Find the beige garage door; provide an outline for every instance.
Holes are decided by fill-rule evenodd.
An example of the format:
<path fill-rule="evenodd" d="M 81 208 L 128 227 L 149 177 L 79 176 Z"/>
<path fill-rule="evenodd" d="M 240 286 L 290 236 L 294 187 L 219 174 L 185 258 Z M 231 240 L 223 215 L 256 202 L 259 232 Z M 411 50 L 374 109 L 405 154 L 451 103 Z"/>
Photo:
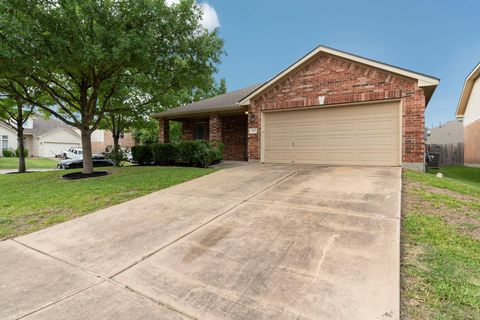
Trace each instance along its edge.
<path fill-rule="evenodd" d="M 400 110 L 398 101 L 387 103 L 321 108 L 307 110 L 264 112 L 264 138 L 263 161 L 273 163 L 295 163 L 345 165 L 373 165 L 396 166 L 400 165 Z"/>

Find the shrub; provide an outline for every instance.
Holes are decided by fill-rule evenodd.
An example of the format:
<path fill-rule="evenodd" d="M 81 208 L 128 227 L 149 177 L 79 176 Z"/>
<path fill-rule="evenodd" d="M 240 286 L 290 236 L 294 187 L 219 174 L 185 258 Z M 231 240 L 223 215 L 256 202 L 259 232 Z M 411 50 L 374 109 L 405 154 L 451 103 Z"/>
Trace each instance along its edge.
<path fill-rule="evenodd" d="M 141 165 L 148 165 L 152 164 L 153 158 L 152 149 L 151 145 L 141 145 L 137 146 L 133 146 L 131 149 L 133 161 Z"/>
<path fill-rule="evenodd" d="M 132 156 L 134 161 L 141 165 L 146 165 L 154 163 L 158 165 L 169 165 L 178 164 L 192 166 L 207 167 L 222 160 L 224 147 L 223 143 L 217 142 L 212 143 L 205 141 L 183 141 L 178 143 L 173 143 L 146 145 L 143 145 L 132 147 Z"/>
<path fill-rule="evenodd" d="M 15 156 L 15 152 L 11 150 L 7 149 L 4 149 L 3 151 L 2 149 L 2 153 L 3 157 L 13 157 Z"/>
<path fill-rule="evenodd" d="M 121 165 L 122 161 L 126 161 L 127 159 L 127 151 L 120 148 L 115 152 L 113 145 L 108 145 L 105 149 L 105 150 L 104 154 L 106 158 L 112 160 L 117 167 Z"/>
<path fill-rule="evenodd" d="M 17 147 L 17 149 L 15 149 L 14 153 L 15 157 L 19 157 L 20 153 L 20 151 Z M 24 157 L 28 157 L 28 149 L 24 148 L 23 152 L 24 156 Z"/>
<path fill-rule="evenodd" d="M 177 155 L 176 162 L 180 164 L 185 164 L 191 166 L 195 165 L 194 160 L 195 154 L 200 147 L 200 145 L 203 145 L 208 142 L 202 141 L 182 141 L 176 145 L 177 151 Z"/>
<path fill-rule="evenodd" d="M 168 143 L 164 144 L 154 144 L 151 146 L 152 150 L 152 154 L 154 163 L 158 165 L 171 165 L 175 163 L 176 159 L 177 149 L 176 145 L 170 144 L 171 143 Z"/>

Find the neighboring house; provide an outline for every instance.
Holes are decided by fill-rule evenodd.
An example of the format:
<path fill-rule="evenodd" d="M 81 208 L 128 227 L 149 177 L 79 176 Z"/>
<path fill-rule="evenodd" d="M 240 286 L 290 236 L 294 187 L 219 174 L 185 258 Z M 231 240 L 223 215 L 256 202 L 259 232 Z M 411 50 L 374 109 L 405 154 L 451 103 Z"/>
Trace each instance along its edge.
<path fill-rule="evenodd" d="M 3 156 L 3 150 L 15 150 L 17 147 L 17 136 L 16 131 L 6 124 L 2 122 L 0 122 L 0 146 L 1 148 L 0 157 Z"/>
<path fill-rule="evenodd" d="M 154 115 L 159 120 L 159 142 L 168 142 L 170 120 L 181 121 L 184 140 L 199 139 L 224 142 L 225 146 L 225 159 L 257 161 L 269 163 L 298 163 L 336 165 L 366 165 L 401 166 L 424 171 L 424 111 L 439 82 L 436 78 L 323 46 L 319 46 L 302 58 L 264 84 L 250 87 L 162 112 Z"/>
<path fill-rule="evenodd" d="M 433 128 L 428 130 L 429 131 L 427 137 L 426 144 L 437 144 L 441 145 L 446 144 L 456 144 L 464 142 L 464 135 L 463 122 L 458 120 L 453 120 L 446 123 Z"/>
<path fill-rule="evenodd" d="M 54 157 L 61 154 L 62 150 L 72 147 L 81 147 L 81 136 L 71 127 L 59 121 L 52 119 L 35 118 L 28 119 L 24 126 L 24 137 L 25 147 L 29 152 L 29 156 L 44 157 Z M 17 141 L 16 132 L 11 128 L 4 124 L 0 124 L 0 134 L 2 141 L 2 149 L 8 149 L 15 150 L 17 147 Z"/>
<path fill-rule="evenodd" d="M 463 119 L 464 137 L 464 162 L 466 166 L 480 166 L 480 79 L 480 64 L 478 64 L 468 76 L 465 81 L 457 108 L 456 113 L 457 119 Z"/>
<path fill-rule="evenodd" d="M 91 138 L 92 146 L 92 153 L 100 153 L 105 152 L 106 147 L 110 145 L 111 147 L 113 144 L 113 140 L 112 133 L 108 130 L 95 130 L 92 134 Z M 125 149 L 129 149 L 136 144 L 132 133 L 121 133 L 120 136 L 119 143 L 120 147 Z"/>

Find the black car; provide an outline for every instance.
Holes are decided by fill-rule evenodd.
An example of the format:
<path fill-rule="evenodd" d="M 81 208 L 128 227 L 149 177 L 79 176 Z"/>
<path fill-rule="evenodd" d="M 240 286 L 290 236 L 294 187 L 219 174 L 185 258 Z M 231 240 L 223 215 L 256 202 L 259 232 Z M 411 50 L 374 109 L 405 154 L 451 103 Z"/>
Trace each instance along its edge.
<path fill-rule="evenodd" d="M 61 161 L 57 164 L 57 168 L 62 169 L 82 168 L 83 166 L 83 159 L 66 159 Z M 114 162 L 112 160 L 103 158 L 98 158 L 98 157 L 92 159 L 93 165 L 95 167 L 101 167 L 114 166 Z"/>

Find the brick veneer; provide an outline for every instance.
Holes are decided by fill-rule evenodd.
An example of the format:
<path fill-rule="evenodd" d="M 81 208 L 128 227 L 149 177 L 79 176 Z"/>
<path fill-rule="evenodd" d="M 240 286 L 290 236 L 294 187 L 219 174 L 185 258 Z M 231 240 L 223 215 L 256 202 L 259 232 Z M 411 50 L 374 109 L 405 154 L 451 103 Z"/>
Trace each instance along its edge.
<path fill-rule="evenodd" d="M 161 143 L 168 143 L 169 141 L 169 120 L 165 118 L 160 118 L 158 119 L 159 127 L 159 131 L 158 142 Z"/>
<path fill-rule="evenodd" d="M 182 140 L 186 141 L 190 140 L 194 140 L 193 139 L 194 121 L 190 119 L 186 120 L 184 120 L 180 123 L 182 123 Z"/>
<path fill-rule="evenodd" d="M 211 114 L 209 120 L 209 141 L 222 141 L 222 121 L 221 117 L 217 114 Z"/>
<path fill-rule="evenodd" d="M 222 132 L 223 142 L 225 146 L 224 153 L 224 159 L 229 160 L 247 160 L 247 116 L 243 114 L 242 115 L 228 116 L 222 117 Z"/>
<path fill-rule="evenodd" d="M 100 153 L 105 152 L 106 147 L 109 146 L 113 145 L 113 138 L 112 133 L 108 130 L 104 130 L 103 133 L 103 141 L 92 141 L 92 152 L 95 153 Z M 132 133 L 124 133 L 124 138 L 119 138 L 119 143 L 120 147 L 125 148 L 130 148 L 135 145 L 135 141 Z"/>
<path fill-rule="evenodd" d="M 467 165 L 480 165 L 480 119 L 464 127 L 464 163 Z"/>
<path fill-rule="evenodd" d="M 417 86 L 417 81 L 345 59 L 324 53 L 320 53 L 302 65 L 268 89 L 252 99 L 248 110 L 256 115 L 253 122 L 249 123 L 249 127 L 258 127 L 258 134 L 248 134 L 248 159 L 260 159 L 260 152 L 261 112 L 265 110 L 291 109 L 318 105 L 318 96 L 325 96 L 324 105 L 394 99 L 401 99 L 403 107 L 402 121 L 403 133 L 402 131 L 403 144 L 402 161 L 409 163 L 424 163 L 424 111 L 426 102 L 423 90 Z"/>

